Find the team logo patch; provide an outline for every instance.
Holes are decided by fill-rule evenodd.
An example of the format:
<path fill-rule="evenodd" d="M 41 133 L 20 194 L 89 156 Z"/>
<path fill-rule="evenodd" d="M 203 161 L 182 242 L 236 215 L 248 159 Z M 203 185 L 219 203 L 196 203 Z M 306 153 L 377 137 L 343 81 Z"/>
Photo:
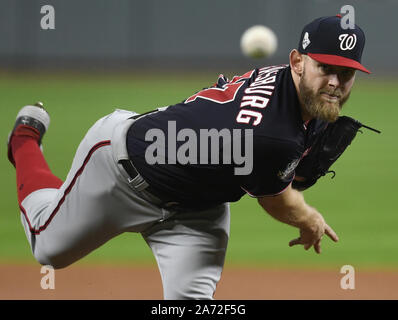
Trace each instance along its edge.
<path fill-rule="evenodd" d="M 340 49 L 344 51 L 347 50 L 352 50 L 355 46 L 357 41 L 357 37 L 356 34 L 350 34 L 352 35 L 346 34 L 341 34 L 338 39 L 340 40 Z"/>
<path fill-rule="evenodd" d="M 300 161 L 300 158 L 294 160 L 290 163 L 289 163 L 285 169 L 278 172 L 278 177 L 283 181 L 287 181 L 291 180 L 293 174 Z"/>
<path fill-rule="evenodd" d="M 309 34 L 307 31 L 304 35 L 303 39 L 302 44 L 303 49 L 306 49 L 311 42 L 309 39 Z"/>

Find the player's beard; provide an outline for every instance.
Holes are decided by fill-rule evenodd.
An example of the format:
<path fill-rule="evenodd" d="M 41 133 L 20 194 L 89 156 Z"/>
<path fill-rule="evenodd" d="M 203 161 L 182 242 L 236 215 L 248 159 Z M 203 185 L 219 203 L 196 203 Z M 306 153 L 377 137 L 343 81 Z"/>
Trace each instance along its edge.
<path fill-rule="evenodd" d="M 342 93 L 340 89 L 329 90 L 325 89 L 321 89 L 315 92 L 309 84 L 305 76 L 305 72 L 303 72 L 301 82 L 300 80 L 299 87 L 300 93 L 302 100 L 303 108 L 306 114 L 307 114 L 312 118 L 317 118 L 328 122 L 332 122 L 336 121 L 339 115 L 343 105 L 349 98 L 350 92 L 343 97 Z M 328 102 L 323 99 L 321 95 L 323 93 L 339 96 L 337 100 L 333 102 L 330 101 Z"/>

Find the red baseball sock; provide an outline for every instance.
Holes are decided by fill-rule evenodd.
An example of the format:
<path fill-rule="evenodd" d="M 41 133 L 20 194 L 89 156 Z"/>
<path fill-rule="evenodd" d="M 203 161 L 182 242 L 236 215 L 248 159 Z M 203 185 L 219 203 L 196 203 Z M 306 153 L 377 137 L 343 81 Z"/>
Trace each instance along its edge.
<path fill-rule="evenodd" d="M 18 200 L 19 204 L 31 193 L 37 190 L 47 188 L 59 188 L 63 182 L 51 172 L 38 144 L 38 141 L 40 136 L 38 131 L 28 126 L 20 125 L 14 132 L 11 142 L 11 150 L 16 169 L 17 184 Z"/>

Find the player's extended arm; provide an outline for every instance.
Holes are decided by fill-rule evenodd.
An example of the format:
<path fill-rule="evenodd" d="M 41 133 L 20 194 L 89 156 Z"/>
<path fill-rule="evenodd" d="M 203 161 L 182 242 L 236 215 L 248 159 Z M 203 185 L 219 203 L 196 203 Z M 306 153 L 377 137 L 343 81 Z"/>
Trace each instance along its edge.
<path fill-rule="evenodd" d="M 300 244 L 304 245 L 304 249 L 307 250 L 313 246 L 315 250 L 318 254 L 321 253 L 321 240 L 324 234 L 328 235 L 332 240 L 336 242 L 338 241 L 338 237 L 331 227 L 327 225 L 323 217 L 317 210 L 306 203 L 302 194 L 298 191 L 294 189 L 290 186 L 281 194 L 271 197 L 264 197 L 258 198 L 259 204 L 273 217 L 279 221 L 290 225 L 300 229 L 300 237 L 289 242 L 289 246 Z"/>

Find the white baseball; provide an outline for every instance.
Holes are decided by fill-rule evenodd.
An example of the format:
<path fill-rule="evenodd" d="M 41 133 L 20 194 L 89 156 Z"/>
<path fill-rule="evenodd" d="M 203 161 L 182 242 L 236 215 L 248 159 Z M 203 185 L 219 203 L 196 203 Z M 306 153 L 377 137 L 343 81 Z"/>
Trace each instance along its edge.
<path fill-rule="evenodd" d="M 277 46 L 277 38 L 274 32 L 269 28 L 265 26 L 261 25 L 256 25 L 247 29 L 242 35 L 240 44 L 242 52 L 247 56 L 253 58 L 263 58 L 268 57 L 275 53 Z"/>

